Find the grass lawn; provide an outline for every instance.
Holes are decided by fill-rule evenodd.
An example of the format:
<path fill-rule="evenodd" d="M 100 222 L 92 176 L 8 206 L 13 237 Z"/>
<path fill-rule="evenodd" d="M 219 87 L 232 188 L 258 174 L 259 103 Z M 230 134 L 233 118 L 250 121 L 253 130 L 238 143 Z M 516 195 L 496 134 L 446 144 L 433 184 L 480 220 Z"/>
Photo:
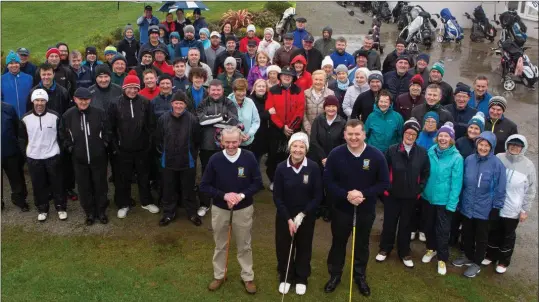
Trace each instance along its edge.
<path fill-rule="evenodd" d="M 2 225 L 2 299 L 6 301 L 250 301 L 279 301 L 274 242 L 274 222 L 275 208 L 266 190 L 257 197 L 253 238 L 253 249 L 255 278 L 259 291 L 254 297 L 245 293 L 239 278 L 239 268 L 235 256 L 235 244 L 231 250 L 229 280 L 219 291 L 212 293 L 206 289 L 212 277 L 213 238 L 208 228 L 209 218 L 205 217 L 203 227 L 195 227 L 186 220 L 182 210 L 179 220 L 164 229 L 157 226 L 158 215 L 152 215 L 138 207 L 132 210 L 127 218 L 121 221 L 115 217 L 115 209 L 108 210 L 112 221 L 106 227 L 98 224 L 88 228 L 83 225 L 82 214 L 77 217 L 73 214 L 68 222 L 59 222 L 54 214 L 44 225 L 35 221 L 35 212 L 14 214 L 32 216 L 31 221 L 17 225 Z M 522 284 L 508 276 L 495 275 L 492 267 L 483 269 L 479 277 L 469 280 L 461 276 L 463 269 L 456 269 L 448 265 L 448 276 L 437 276 L 435 260 L 429 264 L 419 263 L 425 247 L 420 243 L 414 242 L 412 247 L 416 268 L 406 270 L 394 252 L 384 264 L 375 263 L 373 258 L 377 250 L 379 231 L 373 231 L 371 239 L 371 258 L 368 269 L 368 279 L 373 293 L 369 300 L 377 301 L 537 301 L 537 287 Z M 325 262 L 331 241 L 331 234 L 329 224 L 319 220 L 316 226 L 312 264 L 312 271 L 306 296 L 297 297 L 292 289 L 286 301 L 347 301 L 349 281 L 349 256 L 342 282 L 334 294 L 323 294 L 323 288 L 328 276 Z M 358 291 L 354 286 L 354 301 L 362 300 Z M 381 218 L 378 212 L 377 224 Z"/>
<path fill-rule="evenodd" d="M 144 3 L 121 2 L 119 11 L 117 1 L 103 2 L 48 2 L 2 2 L 1 6 L 2 50 L 6 55 L 10 48 L 14 50 L 22 46 L 26 47 L 30 50 L 33 57 L 43 57 L 48 47 L 54 45 L 60 41 L 65 42 L 72 48 L 82 49 L 88 45 L 81 45 L 87 37 L 99 33 L 107 34 L 117 27 L 122 27 L 129 23 L 136 25 L 136 19 L 143 13 Z M 201 12 L 209 21 L 218 21 L 223 13 L 230 9 L 247 9 L 252 12 L 262 10 L 265 2 L 237 2 L 221 1 L 219 2 L 205 2 L 210 10 Z M 155 15 L 163 22 L 166 14 L 158 11 L 162 3 L 146 3 L 153 6 Z"/>

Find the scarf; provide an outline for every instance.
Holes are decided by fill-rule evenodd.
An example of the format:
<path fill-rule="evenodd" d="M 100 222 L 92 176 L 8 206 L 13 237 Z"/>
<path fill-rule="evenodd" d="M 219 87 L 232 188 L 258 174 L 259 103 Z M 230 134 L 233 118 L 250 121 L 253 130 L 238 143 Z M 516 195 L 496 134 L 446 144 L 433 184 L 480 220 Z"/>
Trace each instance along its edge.
<path fill-rule="evenodd" d="M 267 66 L 259 66 L 260 73 L 263 78 L 266 78 L 267 76 L 266 77 L 267 73 Z"/>
<path fill-rule="evenodd" d="M 345 83 L 340 82 L 338 79 L 337 84 L 338 89 L 343 90 L 347 90 L 348 86 L 349 88 L 349 83 L 350 83 L 348 78 L 347 78 Z"/>
<path fill-rule="evenodd" d="M 135 38 L 134 34 L 131 38 L 128 38 L 128 37 L 124 35 L 124 39 L 128 42 L 132 42 Z"/>

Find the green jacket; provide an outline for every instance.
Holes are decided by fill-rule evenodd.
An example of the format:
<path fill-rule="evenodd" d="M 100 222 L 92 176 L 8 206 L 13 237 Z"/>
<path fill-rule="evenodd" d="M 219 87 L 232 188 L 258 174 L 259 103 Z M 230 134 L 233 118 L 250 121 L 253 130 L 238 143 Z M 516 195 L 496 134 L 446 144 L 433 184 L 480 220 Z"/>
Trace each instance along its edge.
<path fill-rule="evenodd" d="M 386 112 L 382 112 L 376 104 L 374 106 L 374 110 L 368 117 L 365 124 L 365 129 L 367 138 L 366 142 L 384 153 L 391 145 L 399 143 L 402 140 L 404 120 L 400 114 L 393 110 L 392 105 Z"/>
<path fill-rule="evenodd" d="M 122 73 L 119 77 L 116 73 L 112 72 L 111 75 L 111 82 L 120 86 L 121 87 L 125 78 L 127 75 L 127 73 Z"/>
<path fill-rule="evenodd" d="M 236 79 L 240 78 L 244 78 L 244 77 L 240 72 L 236 71 L 235 71 L 234 75 L 230 78 L 227 78 L 226 73 L 227 72 L 224 72 L 218 75 L 217 78 L 218 79 L 222 82 L 224 90 L 224 95 L 227 96 L 231 93 L 232 93 L 232 84 Z"/>

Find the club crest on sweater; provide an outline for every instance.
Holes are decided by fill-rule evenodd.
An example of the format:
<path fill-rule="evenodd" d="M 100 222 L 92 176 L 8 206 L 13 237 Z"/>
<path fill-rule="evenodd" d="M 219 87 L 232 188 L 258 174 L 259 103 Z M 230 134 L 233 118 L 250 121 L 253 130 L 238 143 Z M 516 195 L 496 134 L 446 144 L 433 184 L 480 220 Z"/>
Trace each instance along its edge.
<path fill-rule="evenodd" d="M 303 182 L 304 184 L 308 184 L 309 182 L 309 176 L 308 174 L 304 174 L 303 177 Z"/>
<path fill-rule="evenodd" d="M 244 167 L 238 167 L 238 177 L 243 178 L 245 178 Z"/>
<path fill-rule="evenodd" d="M 369 170 L 370 168 L 370 159 L 364 159 L 363 164 L 363 170 Z"/>

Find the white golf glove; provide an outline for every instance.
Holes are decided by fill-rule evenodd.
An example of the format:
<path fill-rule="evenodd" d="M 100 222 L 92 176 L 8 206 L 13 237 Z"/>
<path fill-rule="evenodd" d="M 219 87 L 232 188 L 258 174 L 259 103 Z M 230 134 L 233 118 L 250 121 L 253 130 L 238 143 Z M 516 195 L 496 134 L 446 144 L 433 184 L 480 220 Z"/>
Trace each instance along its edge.
<path fill-rule="evenodd" d="M 305 214 L 301 212 L 299 213 L 294 217 L 293 221 L 297 229 L 298 228 L 299 228 L 302 223 L 303 220 L 305 216 Z"/>

